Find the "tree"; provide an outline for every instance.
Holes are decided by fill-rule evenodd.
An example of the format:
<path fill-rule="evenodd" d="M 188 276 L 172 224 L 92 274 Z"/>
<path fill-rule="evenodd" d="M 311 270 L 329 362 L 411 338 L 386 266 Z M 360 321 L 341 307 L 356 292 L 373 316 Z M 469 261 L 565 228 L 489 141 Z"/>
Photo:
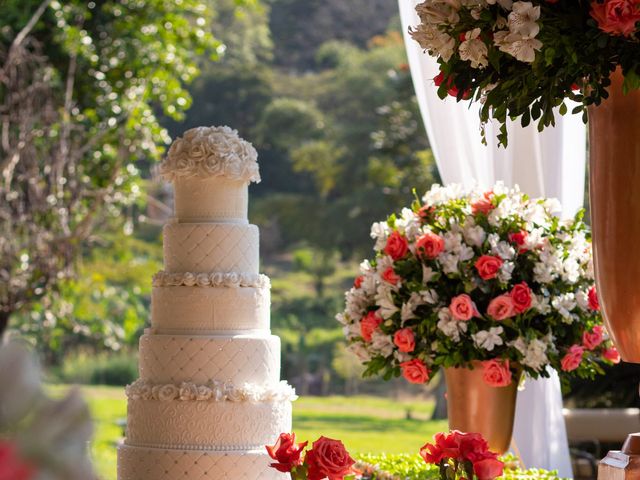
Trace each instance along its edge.
<path fill-rule="evenodd" d="M 94 229 L 106 215 L 119 216 L 121 206 L 134 201 L 139 192 L 137 159 L 157 159 L 169 138 L 156 119 L 156 111 L 177 119 L 192 101 L 184 86 L 198 74 L 197 61 L 207 52 L 214 54 L 222 47 L 206 29 L 213 15 L 206 3 L 196 0 L 126 0 L 102 1 L 6 0 L 0 20 L 0 303 L 0 336 L 12 315 L 53 291 L 73 270 L 74 262 Z"/>

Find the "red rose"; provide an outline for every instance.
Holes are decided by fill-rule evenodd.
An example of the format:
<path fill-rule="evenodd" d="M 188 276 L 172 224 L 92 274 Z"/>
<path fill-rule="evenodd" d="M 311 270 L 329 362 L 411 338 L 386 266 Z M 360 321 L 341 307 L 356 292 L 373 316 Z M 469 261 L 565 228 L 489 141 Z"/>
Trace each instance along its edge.
<path fill-rule="evenodd" d="M 411 328 L 407 327 L 402 329 L 395 332 L 394 337 L 394 343 L 398 348 L 402 352 L 408 353 L 413 351 L 415 348 L 415 337 L 413 332 Z"/>
<path fill-rule="evenodd" d="M 595 287 L 591 287 L 588 292 L 588 302 L 590 310 L 599 311 L 600 307 L 596 289 Z"/>
<path fill-rule="evenodd" d="M 418 238 L 415 245 L 416 247 L 417 256 L 421 258 L 434 259 L 444 250 L 444 240 L 439 236 L 433 233 L 426 233 Z"/>
<path fill-rule="evenodd" d="M 475 474 L 478 478 L 478 480 L 492 480 L 503 475 L 504 463 L 496 458 L 489 457 L 478 461 L 473 464 L 473 469 Z"/>
<path fill-rule="evenodd" d="M 593 327 L 592 332 L 586 331 L 584 332 L 582 338 L 582 343 L 585 348 L 589 350 L 593 350 L 601 344 L 604 340 L 604 330 L 601 325 L 597 325 Z"/>
<path fill-rule="evenodd" d="M 377 315 L 377 311 L 370 311 L 361 321 L 360 325 L 361 335 L 363 339 L 367 342 L 371 342 L 373 333 L 383 321 L 381 317 Z"/>
<path fill-rule="evenodd" d="M 611 361 L 612 363 L 617 364 L 621 361 L 621 358 L 619 353 L 616 348 L 617 347 L 612 346 L 612 347 L 606 349 L 603 353 L 603 357 L 607 360 Z"/>
<path fill-rule="evenodd" d="M 414 360 L 407 361 L 400 364 L 402 371 L 402 375 L 408 382 L 416 384 L 421 384 L 426 383 L 429 379 L 429 371 L 425 364 L 421 360 L 417 359 L 412 359 Z"/>
<path fill-rule="evenodd" d="M 512 375 L 509 366 L 509 361 L 507 360 L 501 361 L 497 359 L 494 359 L 482 362 L 483 372 L 483 380 L 489 385 L 493 387 L 502 387 L 510 385 L 512 380 Z"/>
<path fill-rule="evenodd" d="M 360 275 L 354 279 L 354 287 L 357 289 L 361 288 L 362 284 L 364 280 L 364 276 Z"/>
<path fill-rule="evenodd" d="M 456 431 L 456 438 L 459 445 L 460 454 L 458 459 L 461 461 L 467 460 L 473 462 L 472 463 L 483 459 L 493 457 L 495 458 L 497 455 L 490 452 L 488 443 L 480 433 L 464 433 Z"/>
<path fill-rule="evenodd" d="M 406 238 L 397 231 L 393 231 L 393 233 L 388 237 L 386 245 L 384 249 L 384 253 L 385 253 L 393 258 L 393 260 L 397 260 L 405 256 L 408 251 L 408 242 Z"/>
<path fill-rule="evenodd" d="M 569 349 L 565 356 L 561 359 L 561 367 L 563 371 L 569 372 L 577 369 L 581 363 L 584 351 L 584 348 L 578 345 L 572 345 Z"/>
<path fill-rule="evenodd" d="M 493 299 L 492 299 L 488 306 L 487 314 L 495 320 L 500 321 L 513 316 L 516 312 L 513 300 L 509 294 L 503 294 Z"/>
<path fill-rule="evenodd" d="M 341 441 L 322 436 L 312 444 L 312 449 L 307 452 L 305 462 L 308 467 L 308 480 L 321 480 L 327 478 L 330 480 L 341 480 L 352 472 L 352 467 L 355 462 L 350 456 Z"/>
<path fill-rule="evenodd" d="M 6 441 L 0 441 L 0 480 L 29 480 L 35 477 L 37 472 L 35 467 L 24 460 L 19 453 L 17 447 L 13 443 Z"/>
<path fill-rule="evenodd" d="M 457 296 L 452 298 L 449 308 L 452 314 L 457 320 L 467 321 L 475 316 L 479 316 L 476 306 L 468 294 L 461 294 Z"/>
<path fill-rule="evenodd" d="M 478 272 L 479 276 L 484 280 L 492 279 L 496 277 L 503 262 L 501 258 L 497 256 L 487 255 L 481 255 L 475 263 L 475 267 Z"/>
<path fill-rule="evenodd" d="M 494 195 L 492 191 L 483 193 L 483 198 L 471 204 L 473 215 L 480 213 L 487 215 L 495 208 L 492 201 Z"/>
<path fill-rule="evenodd" d="M 517 283 L 510 292 L 510 296 L 512 300 L 515 311 L 519 313 L 523 313 L 527 311 L 531 306 L 532 298 L 532 293 L 526 282 Z"/>
<path fill-rule="evenodd" d="M 420 450 L 420 454 L 426 463 L 433 464 L 437 464 L 446 459 L 459 457 L 459 443 L 453 432 L 452 434 L 438 433 L 434 436 L 434 444 L 426 443 Z"/>
<path fill-rule="evenodd" d="M 446 83 L 448 95 L 458 98 L 459 90 L 457 86 L 455 86 L 453 76 L 450 76 Z M 440 87 L 440 86 L 444 81 L 444 72 L 440 71 L 440 73 L 435 77 L 433 79 L 436 87 Z M 462 99 L 465 100 L 469 99 L 471 96 L 470 90 L 466 90 L 462 95 Z"/>
<path fill-rule="evenodd" d="M 528 236 L 528 232 L 524 230 L 514 233 L 510 233 L 508 236 L 509 241 L 519 247 L 519 252 L 522 253 L 528 251 L 524 246 Z"/>
<path fill-rule="evenodd" d="M 401 277 L 397 275 L 394 271 L 393 267 L 388 267 L 382 274 L 382 278 L 387 282 L 393 285 L 397 285 L 400 281 Z"/>
<path fill-rule="evenodd" d="M 636 30 L 636 24 L 640 19 L 640 0 L 605 0 L 601 3 L 596 0 L 591 2 L 590 15 L 596 20 L 600 29 L 605 32 L 612 35 L 621 35 L 627 37 L 631 36 Z"/>

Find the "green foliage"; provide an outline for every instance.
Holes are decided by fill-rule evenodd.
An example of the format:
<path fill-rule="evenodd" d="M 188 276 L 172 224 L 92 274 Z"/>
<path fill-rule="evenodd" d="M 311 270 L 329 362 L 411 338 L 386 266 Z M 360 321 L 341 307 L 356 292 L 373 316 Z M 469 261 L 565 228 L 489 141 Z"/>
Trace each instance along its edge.
<path fill-rule="evenodd" d="M 128 352 L 112 353 L 104 353 L 92 355 L 81 351 L 75 354 L 66 356 L 63 366 L 51 370 L 51 374 L 57 382 L 90 385 L 110 385 L 123 386 L 133 382 L 138 377 L 137 354 Z"/>

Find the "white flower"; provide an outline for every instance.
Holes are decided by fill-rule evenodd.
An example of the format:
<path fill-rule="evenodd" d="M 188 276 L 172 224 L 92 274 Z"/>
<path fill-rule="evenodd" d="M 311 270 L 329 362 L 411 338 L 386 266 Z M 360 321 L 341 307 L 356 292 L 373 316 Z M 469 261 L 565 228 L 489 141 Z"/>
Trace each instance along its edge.
<path fill-rule="evenodd" d="M 392 337 L 378 330 L 375 330 L 372 335 L 371 350 L 382 355 L 382 356 L 387 357 L 392 354 L 394 349 L 394 345 Z"/>
<path fill-rule="evenodd" d="M 443 253 L 439 255 L 438 260 L 442 267 L 444 273 L 450 273 L 448 274 L 458 273 L 458 264 L 459 258 L 457 254 L 451 253 Z"/>
<path fill-rule="evenodd" d="M 380 251 L 386 246 L 387 239 L 391 233 L 391 229 L 386 222 L 376 222 L 372 225 L 370 234 L 371 238 L 376 240 L 374 248 L 375 250 Z"/>
<path fill-rule="evenodd" d="M 514 348 L 520 352 L 523 356 L 526 355 L 526 351 L 527 345 L 525 341 L 522 337 L 518 337 L 516 340 L 509 342 L 508 341 L 508 345 Z"/>
<path fill-rule="evenodd" d="M 548 358 L 546 354 L 547 344 L 539 339 L 534 339 L 528 344 L 524 358 L 522 361 L 523 365 L 527 366 L 537 371 L 542 370 L 548 362 Z"/>
<path fill-rule="evenodd" d="M 359 342 L 351 343 L 347 348 L 348 350 L 355 354 L 360 361 L 366 362 L 372 359 L 367 349 L 363 343 Z"/>
<path fill-rule="evenodd" d="M 486 349 L 487 351 L 491 351 L 497 346 L 503 345 L 503 339 L 499 336 L 503 333 L 503 329 L 500 325 L 499 327 L 491 327 L 488 331 L 482 330 L 476 333 L 471 335 L 477 347 Z"/>
<path fill-rule="evenodd" d="M 523 37 L 532 39 L 536 37 L 539 32 L 539 26 L 536 22 L 540 16 L 540 6 L 535 6 L 535 8 L 531 2 L 519 1 L 513 2 L 512 11 L 508 17 L 508 24 L 510 32 L 519 34 Z"/>
<path fill-rule="evenodd" d="M 455 48 L 455 42 L 454 38 L 439 29 L 436 25 L 428 23 L 422 23 L 414 29 L 410 29 L 410 34 L 415 41 L 432 56 L 440 56 L 446 61 L 450 59 L 454 52 Z"/>
<path fill-rule="evenodd" d="M 572 324 L 577 315 L 570 313 L 577 305 L 574 293 L 567 293 L 555 297 L 551 300 L 551 304 L 555 310 L 557 310 L 563 318 L 563 322 Z"/>
<path fill-rule="evenodd" d="M 444 187 L 437 184 L 434 184 L 430 190 L 423 196 L 423 201 L 426 205 L 435 206 L 443 204 L 449 201 L 465 197 L 468 193 L 468 190 L 461 184 L 451 184 L 448 186 Z"/>
<path fill-rule="evenodd" d="M 465 223 L 463 231 L 464 238 L 466 242 L 470 245 L 477 247 L 481 247 L 484 242 L 486 238 L 486 233 L 484 229 L 480 226 L 475 225 L 475 220 L 474 222 L 473 217 L 469 217 Z"/>
<path fill-rule="evenodd" d="M 538 310 L 541 314 L 545 315 L 551 312 L 550 300 L 548 297 L 541 295 L 534 295 L 532 298 L 532 307 Z"/>
<path fill-rule="evenodd" d="M 520 61 L 527 63 L 532 63 L 535 59 L 535 52 L 540 50 L 544 44 L 538 40 L 533 38 L 525 37 L 520 34 L 507 31 L 499 31 L 494 33 L 494 43 L 500 50 L 511 55 Z"/>
<path fill-rule="evenodd" d="M 415 238 L 421 234 L 421 227 L 419 218 L 412 210 L 407 208 L 403 208 L 401 214 L 400 218 L 397 219 L 395 224 L 399 232 L 405 235 L 405 236 L 410 242 L 415 240 Z"/>
<path fill-rule="evenodd" d="M 514 247 L 510 244 L 506 242 L 499 240 L 499 236 L 495 234 L 491 234 L 489 237 L 489 242 L 491 246 L 491 254 L 498 256 L 504 260 L 510 260 L 514 258 L 516 253 Z"/>
<path fill-rule="evenodd" d="M 480 32 L 480 28 L 476 28 L 466 32 L 464 41 L 460 44 L 459 49 L 460 58 L 466 61 L 470 61 L 471 67 L 474 68 L 486 67 L 488 64 L 488 52 L 487 45 L 479 38 Z"/>
<path fill-rule="evenodd" d="M 508 283 L 512 277 L 512 273 L 514 269 L 515 265 L 513 262 L 504 262 L 501 266 L 498 272 L 497 276 L 500 281 L 504 283 Z"/>
<path fill-rule="evenodd" d="M 447 307 L 441 309 L 438 313 L 439 320 L 436 327 L 441 330 L 445 335 L 449 337 L 455 342 L 460 342 L 460 334 L 467 331 L 467 322 L 455 320 Z"/>
<path fill-rule="evenodd" d="M 396 306 L 392 294 L 392 288 L 385 284 L 380 284 L 378 288 L 375 299 L 376 303 L 379 307 L 379 313 L 383 319 L 387 319 L 399 311 L 397 304 Z"/>
<path fill-rule="evenodd" d="M 435 273 L 434 270 L 427 266 L 423 264 L 422 268 L 423 272 L 423 276 L 422 281 L 425 285 L 429 282 L 430 282 L 433 277 Z"/>
<path fill-rule="evenodd" d="M 398 351 L 400 350 L 395 350 L 393 354 L 395 359 L 398 363 L 399 364 L 411 360 L 411 355 L 408 353 Z"/>
<path fill-rule="evenodd" d="M 439 299 L 439 297 L 436 291 L 432 289 L 428 289 L 420 291 L 420 295 L 421 295 L 423 300 L 428 304 L 429 304 L 433 305 L 437 303 Z"/>
<path fill-rule="evenodd" d="M 588 293 L 582 290 L 578 290 L 575 294 L 575 296 L 576 302 L 580 309 L 584 311 L 589 311 L 589 306 Z"/>

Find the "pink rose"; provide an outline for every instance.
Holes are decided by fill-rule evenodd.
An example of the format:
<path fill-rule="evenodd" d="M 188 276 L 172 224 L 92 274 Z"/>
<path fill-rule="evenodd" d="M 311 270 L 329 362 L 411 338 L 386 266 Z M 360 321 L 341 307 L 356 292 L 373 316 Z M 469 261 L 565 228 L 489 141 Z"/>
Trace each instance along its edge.
<path fill-rule="evenodd" d="M 620 363 L 621 359 L 620 355 L 616 348 L 617 347 L 612 346 L 604 350 L 603 355 L 603 357 L 607 360 L 611 361 L 612 363 L 616 364 Z"/>
<path fill-rule="evenodd" d="M 488 315 L 495 320 L 500 321 L 513 316 L 516 312 L 513 300 L 509 294 L 503 294 L 491 300 L 488 307 L 487 311 Z"/>
<path fill-rule="evenodd" d="M 407 327 L 402 329 L 395 332 L 394 337 L 394 343 L 398 348 L 402 352 L 408 353 L 413 351 L 415 348 L 415 336 L 411 328 Z"/>
<path fill-rule="evenodd" d="M 600 29 L 605 32 L 612 35 L 621 35 L 627 37 L 631 36 L 636 30 L 636 24 L 640 19 L 640 0 L 604 0 L 602 3 L 595 0 L 591 2 L 590 15 L 596 20 Z"/>
<path fill-rule="evenodd" d="M 481 255 L 475 263 L 475 267 L 478 272 L 479 276 L 484 280 L 492 279 L 496 277 L 503 262 L 501 258 L 497 256 L 487 255 Z"/>
<path fill-rule="evenodd" d="M 510 296 L 513 303 L 514 308 L 517 313 L 523 313 L 527 311 L 531 306 L 532 298 L 532 293 L 527 283 L 524 281 L 514 286 L 510 293 Z"/>
<path fill-rule="evenodd" d="M 395 260 L 397 260 L 405 256 L 408 251 L 408 242 L 406 238 L 397 231 L 393 231 L 393 233 L 388 237 L 386 245 L 384 249 L 384 253 L 390 256 Z"/>
<path fill-rule="evenodd" d="M 452 298 L 449 308 L 452 314 L 455 318 L 459 320 L 466 321 L 470 320 L 473 316 L 479 316 L 475 303 L 471 299 L 471 297 L 467 294 L 461 294 L 457 296 Z"/>
<path fill-rule="evenodd" d="M 591 287 L 588 292 L 588 304 L 590 309 L 594 311 L 599 311 L 600 307 L 596 289 L 595 287 Z"/>
<path fill-rule="evenodd" d="M 489 385 L 493 387 L 502 387 L 510 385 L 512 380 L 512 375 L 510 369 L 508 360 L 501 361 L 497 359 L 494 359 L 482 362 L 483 372 L 483 380 Z"/>
<path fill-rule="evenodd" d="M 393 267 L 388 267 L 382 274 L 382 278 L 388 283 L 393 284 L 391 285 L 396 285 L 400 282 L 401 278 L 401 277 L 397 275 L 394 271 Z"/>
<path fill-rule="evenodd" d="M 295 442 L 295 433 L 281 433 L 274 446 L 266 446 L 266 449 L 270 457 L 277 462 L 269 465 L 282 473 L 290 473 L 294 466 L 302 465 L 301 455 L 308 442 L 297 444 Z"/>
<path fill-rule="evenodd" d="M 383 321 L 381 317 L 377 315 L 377 311 L 370 311 L 361 321 L 360 325 L 361 335 L 363 339 L 367 342 L 371 342 L 373 333 Z"/>
<path fill-rule="evenodd" d="M 496 458 L 489 457 L 473 463 L 473 469 L 475 474 L 478 478 L 478 480 L 492 480 L 503 475 L 504 467 L 504 463 Z"/>
<path fill-rule="evenodd" d="M 354 279 L 354 287 L 357 289 L 361 288 L 362 284 L 364 280 L 364 276 L 360 275 Z"/>
<path fill-rule="evenodd" d="M 495 207 L 492 202 L 492 200 L 494 195 L 495 194 L 491 191 L 484 193 L 482 198 L 471 205 L 472 209 L 472 213 L 475 214 L 481 213 L 487 216 Z"/>
<path fill-rule="evenodd" d="M 416 241 L 416 255 L 421 258 L 434 259 L 444 250 L 444 240 L 439 236 L 433 233 L 426 233 L 418 238 Z"/>
<path fill-rule="evenodd" d="M 346 476 L 352 473 L 352 468 L 355 462 L 351 457 L 341 441 L 332 439 L 322 436 L 312 444 L 312 449 L 308 451 L 305 458 L 305 462 L 308 467 L 308 480 L 321 480 L 327 478 L 330 480 L 341 480 Z"/>
<path fill-rule="evenodd" d="M 408 382 L 416 384 L 423 384 L 429 380 L 429 371 L 425 364 L 421 360 L 417 359 L 414 359 L 409 361 L 401 363 L 400 366 L 402 370 L 402 375 Z"/>
<path fill-rule="evenodd" d="M 584 348 L 578 345 L 572 345 L 569 349 L 566 355 L 562 358 L 561 363 L 561 367 L 563 371 L 569 372 L 574 370 L 578 368 L 582 360 L 582 357 L 584 352 Z"/>
<path fill-rule="evenodd" d="M 604 330 L 601 325 L 597 325 L 593 327 L 592 332 L 584 331 L 582 338 L 582 342 L 584 347 L 589 350 L 593 350 L 603 342 L 604 338 Z"/>

